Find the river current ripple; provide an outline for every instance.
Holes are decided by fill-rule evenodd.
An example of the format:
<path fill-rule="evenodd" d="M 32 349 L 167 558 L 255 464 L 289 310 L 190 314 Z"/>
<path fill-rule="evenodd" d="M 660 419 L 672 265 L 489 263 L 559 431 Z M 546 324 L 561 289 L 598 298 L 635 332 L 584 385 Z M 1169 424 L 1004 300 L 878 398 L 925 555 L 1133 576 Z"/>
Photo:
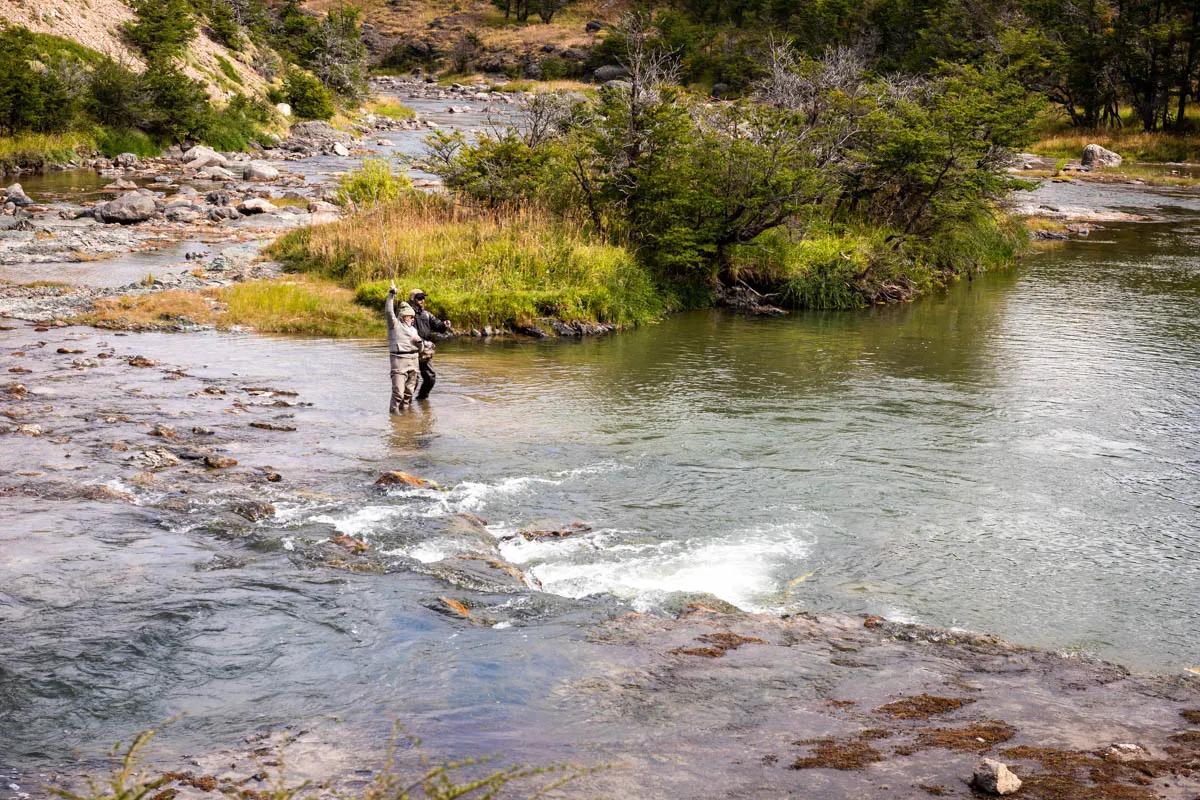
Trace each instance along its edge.
<path fill-rule="evenodd" d="M 903 307 L 758 320 L 716 312 L 687 314 L 609 339 L 572 343 L 450 342 L 438 352 L 439 382 L 430 406 L 398 421 L 386 416 L 386 355 L 380 342 L 315 341 L 226 334 L 132 335 L 111 342 L 210 380 L 274 382 L 301 393 L 300 430 L 242 452 L 325 489 L 303 496 L 280 494 L 276 517 L 255 523 L 254 537 L 225 535 L 198 516 L 162 516 L 152 503 L 120 509 L 8 497 L 0 543 L 0 724 L 9 737 L 0 764 L 60 763 L 74 752 L 90 754 L 182 710 L 172 745 L 184 752 L 261 721 L 356 719 L 380 738 L 398 717 L 454 756 L 504 751 L 535 760 L 546 737 L 510 737 L 549 717 L 570 725 L 545 688 L 581 669 L 589 624 L 626 604 L 654 612 L 700 592 L 761 611 L 839 610 L 992 632 L 1027 645 L 1091 653 L 1143 670 L 1170 671 L 1200 664 L 1193 623 L 1200 583 L 1200 216 L 1184 200 L 1159 222 L 1117 225 L 1029 257 L 1018 270 L 963 282 L 948 293 Z M 413 533 L 461 511 L 478 514 L 498 538 L 523 528 L 583 521 L 593 530 L 555 542 L 504 539 L 500 551 L 539 581 L 545 595 L 510 599 L 499 628 L 457 628 L 421 604 L 448 590 L 432 578 L 403 570 L 379 576 L 334 570 L 297 557 L 335 530 L 359 536 L 397 563 L 430 562 L 449 554 L 445 541 Z M 138 405 L 147 423 L 176 411 L 176 386 L 148 373 L 124 381 L 101 407 Z M 382 470 L 400 468 L 435 479 L 447 489 L 363 496 L 362 488 Z M 36 438 L 17 454 L 8 436 L 0 468 L 16 470 L 50 457 Z M 1110 203 L 1134 209 L 1165 202 L 1145 191 L 1109 188 Z M 96 387 L 65 382 L 53 389 L 55 406 L 94 400 Z"/>

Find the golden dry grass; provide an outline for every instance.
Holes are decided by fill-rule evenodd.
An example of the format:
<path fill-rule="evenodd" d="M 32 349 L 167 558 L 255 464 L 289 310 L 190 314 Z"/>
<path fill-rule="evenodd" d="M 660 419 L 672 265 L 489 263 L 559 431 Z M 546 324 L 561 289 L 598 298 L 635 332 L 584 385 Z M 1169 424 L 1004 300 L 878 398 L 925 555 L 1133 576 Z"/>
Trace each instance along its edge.
<path fill-rule="evenodd" d="M 215 325 L 220 315 L 220 305 L 211 294 L 188 291 L 173 290 L 135 296 L 123 296 L 98 300 L 94 305 L 94 310 L 72 321 L 97 327 L 127 330 L 151 330 L 176 328 L 182 325 Z"/>

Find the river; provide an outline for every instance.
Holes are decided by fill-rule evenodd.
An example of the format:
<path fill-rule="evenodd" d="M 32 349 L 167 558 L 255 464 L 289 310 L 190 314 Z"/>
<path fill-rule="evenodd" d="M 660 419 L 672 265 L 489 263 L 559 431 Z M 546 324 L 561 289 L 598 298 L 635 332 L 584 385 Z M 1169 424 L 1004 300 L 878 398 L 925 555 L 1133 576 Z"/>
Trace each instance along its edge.
<path fill-rule="evenodd" d="M 139 423 L 199 418 L 183 395 L 207 383 L 276 382 L 313 405 L 287 411 L 301 426 L 291 437 L 229 440 L 243 462 L 268 463 L 288 479 L 262 492 L 277 505 L 274 517 L 238 528 L 205 515 L 221 493 L 192 490 L 187 504 L 161 505 L 168 491 L 130 487 L 127 466 L 98 457 L 85 476 L 138 494 L 129 508 L 7 498 L 0 547 L 0 722 L 0 764 L 39 768 L 100 754 L 110 743 L 184 711 L 168 738 L 176 752 L 193 752 L 260 724 L 346 725 L 345 744 L 379 740 L 398 717 L 444 753 L 563 757 L 561 743 L 586 724 L 552 687 L 589 662 L 588 626 L 626 608 L 670 612 L 691 594 L 709 593 L 745 609 L 770 612 L 842 611 L 994 633 L 1022 644 L 1099 656 L 1144 672 L 1172 672 L 1200 664 L 1193 622 L 1200 585 L 1200 204 L 1188 193 L 1075 185 L 1038 197 L 1154 211 L 1160 221 L 1107 226 L 1089 237 L 1041 249 L 1015 270 L 962 282 L 943 295 L 900 307 L 755 320 L 716 311 L 690 313 L 610 338 L 578 342 L 450 341 L 438 352 L 439 384 L 429 406 L 397 421 L 386 417 L 386 360 L 379 342 L 305 340 L 222 333 L 121 335 L 83 331 L 40 335 L 185 366 L 188 376 L 66 377 L 35 370 L 74 445 L 4 443 L 0 472 L 89 453 L 104 408 L 119 406 Z M 495 624 L 465 627 L 426 608 L 446 587 L 415 568 L 454 553 L 432 524 L 464 511 L 484 518 L 504 555 L 542 585 L 541 594 L 471 593 Z M 310 554 L 335 531 L 361 537 L 397 569 L 378 575 L 329 568 Z M 384 469 L 403 469 L 437 481 L 447 489 L 366 493 L 362 488 Z M 578 521 L 592 528 L 564 539 L 530 543 L 510 533 Z M 30 348 L 39 333 L 5 332 L 4 351 Z M 588 733 L 619 738 L 619 728 Z"/>

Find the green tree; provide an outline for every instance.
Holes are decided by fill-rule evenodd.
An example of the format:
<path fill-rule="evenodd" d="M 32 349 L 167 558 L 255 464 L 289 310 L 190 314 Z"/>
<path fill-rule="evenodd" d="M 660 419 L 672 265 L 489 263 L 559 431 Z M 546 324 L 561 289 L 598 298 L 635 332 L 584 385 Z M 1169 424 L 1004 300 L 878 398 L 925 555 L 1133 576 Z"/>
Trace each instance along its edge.
<path fill-rule="evenodd" d="M 297 67 L 289 67 L 284 79 L 283 95 L 295 114 L 302 119 L 330 119 L 336 111 L 331 94 L 316 77 Z"/>
<path fill-rule="evenodd" d="M 135 13 L 135 19 L 124 26 L 123 30 L 128 41 L 142 52 L 149 63 L 178 58 L 196 35 L 196 25 L 192 7 L 187 0 L 132 0 L 131 4 Z"/>

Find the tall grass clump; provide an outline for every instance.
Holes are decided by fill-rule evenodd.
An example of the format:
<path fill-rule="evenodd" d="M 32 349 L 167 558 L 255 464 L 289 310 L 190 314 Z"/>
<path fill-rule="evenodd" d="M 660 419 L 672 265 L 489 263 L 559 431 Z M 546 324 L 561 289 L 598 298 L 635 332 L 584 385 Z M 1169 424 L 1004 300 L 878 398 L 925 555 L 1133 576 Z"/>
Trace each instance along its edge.
<path fill-rule="evenodd" d="M 290 233 L 276 242 L 272 254 L 294 270 L 317 274 L 354 289 L 358 302 L 376 309 L 383 302 L 391 279 L 407 287 L 418 286 L 430 294 L 431 310 L 462 328 L 490 325 L 525 325 L 539 318 L 635 325 L 655 319 L 665 311 L 665 303 L 646 270 L 624 246 L 593 241 L 580 227 L 531 208 L 485 209 L 440 197 L 413 193 L 337 222 Z"/>
<path fill-rule="evenodd" d="M 222 326 L 245 325 L 258 331 L 333 337 L 381 337 L 385 331 L 383 317 L 355 303 L 354 291 L 324 281 L 302 279 L 287 282 L 273 281 L 254 281 L 236 284 L 220 291 L 219 297 L 226 307 L 220 322 Z"/>
<path fill-rule="evenodd" d="M 395 172 L 389 160 L 385 158 L 365 158 L 360 168 L 350 171 L 339 179 L 338 198 L 342 204 L 352 204 L 359 207 L 371 207 L 396 200 L 412 189 L 412 182 L 406 175 Z"/>
<path fill-rule="evenodd" d="M 24 132 L 9 137 L 0 137 L 0 169 L 16 167 L 39 169 L 47 165 L 65 163 L 97 150 L 96 138 L 91 133 L 70 131 L 62 133 L 46 133 Z"/>

